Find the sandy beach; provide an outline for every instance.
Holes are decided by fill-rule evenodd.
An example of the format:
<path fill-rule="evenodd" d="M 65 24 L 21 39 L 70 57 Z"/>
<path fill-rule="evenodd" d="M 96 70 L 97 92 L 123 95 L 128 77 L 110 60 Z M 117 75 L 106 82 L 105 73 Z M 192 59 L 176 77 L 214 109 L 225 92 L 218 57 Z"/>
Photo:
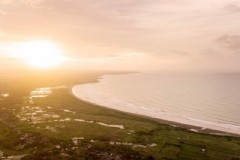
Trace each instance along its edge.
<path fill-rule="evenodd" d="M 150 109 L 145 106 L 136 106 L 135 104 L 116 100 L 110 98 L 102 97 L 94 88 L 94 83 L 87 83 L 89 84 L 84 84 L 76 85 L 72 87 L 72 94 L 78 99 L 104 107 L 109 108 L 120 111 L 126 112 L 131 114 L 135 114 L 152 118 L 161 123 L 166 124 L 173 125 L 171 126 L 186 128 L 193 132 L 198 132 L 211 134 L 222 135 L 240 135 L 240 126 L 233 125 L 220 123 L 217 123 L 194 118 L 192 117 L 187 117 L 183 115 L 179 115 L 174 113 L 165 111 L 165 110 L 161 112 Z"/>

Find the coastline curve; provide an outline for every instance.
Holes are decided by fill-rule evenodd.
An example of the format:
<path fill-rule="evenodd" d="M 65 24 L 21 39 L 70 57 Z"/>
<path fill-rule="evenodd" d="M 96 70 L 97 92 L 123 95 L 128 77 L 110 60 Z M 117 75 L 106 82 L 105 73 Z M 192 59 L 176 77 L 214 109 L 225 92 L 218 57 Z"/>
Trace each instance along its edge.
<path fill-rule="evenodd" d="M 240 135 L 240 126 L 233 125 L 231 124 L 219 123 L 208 121 L 203 120 L 192 117 L 186 117 L 186 116 L 174 113 L 164 110 L 155 110 L 151 108 L 153 107 L 137 105 L 133 103 L 123 101 L 120 99 L 109 96 L 104 95 L 100 93 L 96 89 L 96 84 L 100 83 L 104 80 L 104 76 L 101 76 L 96 83 L 89 83 L 76 85 L 72 87 L 72 94 L 77 98 L 84 101 L 116 110 L 134 114 L 151 117 L 153 118 L 174 122 L 179 123 L 181 124 L 194 126 L 203 128 L 201 129 L 203 130 L 208 129 L 233 134 Z"/>

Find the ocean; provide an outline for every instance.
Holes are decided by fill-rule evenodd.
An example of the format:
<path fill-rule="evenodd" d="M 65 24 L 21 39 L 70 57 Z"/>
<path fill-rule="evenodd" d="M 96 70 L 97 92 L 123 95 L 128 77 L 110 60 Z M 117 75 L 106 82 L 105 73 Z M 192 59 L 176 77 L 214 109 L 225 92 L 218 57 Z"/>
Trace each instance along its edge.
<path fill-rule="evenodd" d="M 183 74 L 149 73 L 136 73 L 132 74 L 106 75 L 100 77 L 98 83 L 93 83 L 77 85 L 73 87 L 73 94 L 80 99 L 94 103 L 103 106 L 119 110 L 166 120 L 187 124 L 199 126 L 203 129 L 208 128 L 239 134 L 240 134 L 240 74 Z"/>

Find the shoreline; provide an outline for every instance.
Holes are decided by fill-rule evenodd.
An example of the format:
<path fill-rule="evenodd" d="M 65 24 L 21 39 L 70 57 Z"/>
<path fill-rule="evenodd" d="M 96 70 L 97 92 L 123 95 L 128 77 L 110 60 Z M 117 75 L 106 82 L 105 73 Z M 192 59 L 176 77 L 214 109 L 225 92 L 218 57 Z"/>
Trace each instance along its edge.
<path fill-rule="evenodd" d="M 207 121 L 190 118 L 172 117 L 171 117 L 164 112 L 160 114 L 164 115 L 161 119 L 158 115 L 146 114 L 146 110 L 134 110 L 126 109 L 126 107 L 113 106 L 105 104 L 105 105 L 97 103 L 97 102 L 93 100 L 93 98 L 89 99 L 89 98 L 79 96 L 76 92 L 76 88 L 80 86 L 92 84 L 99 83 L 99 80 L 101 80 L 103 75 L 98 77 L 99 78 L 92 82 L 81 83 L 81 84 L 71 86 L 71 94 L 76 98 L 81 101 L 101 107 L 108 109 L 114 110 L 116 111 L 125 113 L 130 114 L 134 116 L 139 116 L 147 119 L 152 120 L 161 124 L 169 125 L 169 126 L 182 128 L 186 129 L 190 132 L 201 133 L 213 135 L 228 136 L 232 136 L 239 137 L 240 135 L 240 131 L 238 130 L 234 131 L 229 128 L 234 125 L 224 124 L 218 124 L 214 122 L 209 122 Z M 222 125 L 228 125 L 229 127 L 225 127 Z M 231 130 L 230 132 L 228 131 Z"/>

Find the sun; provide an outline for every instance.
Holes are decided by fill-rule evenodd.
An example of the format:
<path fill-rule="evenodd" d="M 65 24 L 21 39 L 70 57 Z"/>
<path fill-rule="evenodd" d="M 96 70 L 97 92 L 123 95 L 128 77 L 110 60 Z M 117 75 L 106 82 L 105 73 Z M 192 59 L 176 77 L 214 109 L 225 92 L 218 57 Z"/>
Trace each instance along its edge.
<path fill-rule="evenodd" d="M 59 46 L 59 45 L 51 41 L 42 40 L 38 40 L 36 41 L 27 41 L 19 43 L 15 46 L 15 55 L 24 60 L 24 62 L 33 67 L 42 69 L 46 68 L 50 68 L 61 64 L 66 59 L 62 54 L 62 50 Z"/>

